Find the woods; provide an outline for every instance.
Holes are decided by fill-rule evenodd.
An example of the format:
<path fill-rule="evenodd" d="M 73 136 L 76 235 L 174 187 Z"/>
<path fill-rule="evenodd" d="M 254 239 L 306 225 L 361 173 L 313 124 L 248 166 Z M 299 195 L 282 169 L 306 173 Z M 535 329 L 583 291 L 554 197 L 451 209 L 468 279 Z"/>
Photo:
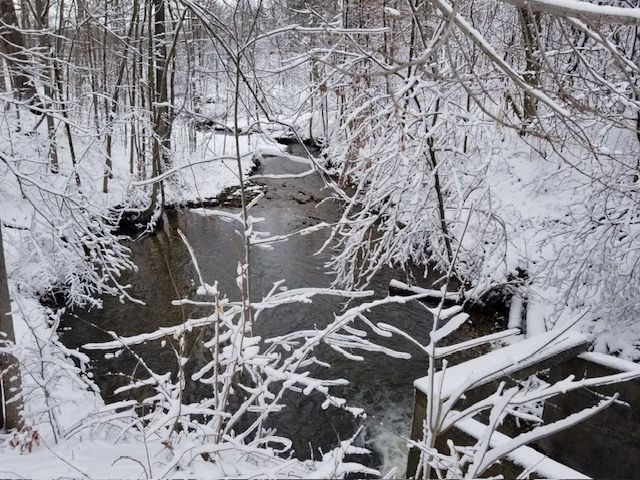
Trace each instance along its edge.
<path fill-rule="evenodd" d="M 170 476 L 182 468 L 195 476 L 314 476 L 377 475 L 380 465 L 362 459 L 370 445 L 364 426 L 319 455 L 296 452 L 270 421 L 298 395 L 325 399 L 318 404 L 363 420 L 363 412 L 339 391 L 350 381 L 319 372 L 338 357 L 367 364 L 372 353 L 405 360 L 418 352 L 425 362 L 415 378 L 445 370 L 440 340 L 467 345 L 455 332 L 470 319 L 459 311 L 480 303 L 497 304 L 494 323 L 534 336 L 580 331 L 593 350 L 634 362 L 640 361 L 640 220 L 640 7 L 629 2 L 568 0 L 352 0 L 197 2 L 186 0 L 0 0 L 0 235 L 0 369 L 2 381 L 2 449 L 29 451 L 40 441 L 76 446 L 83 431 L 93 430 L 92 441 L 108 442 L 115 461 L 118 441 L 131 447 L 136 466 L 119 467 L 117 475 Z M 173 231 L 173 211 L 211 218 L 210 236 L 222 235 L 215 221 L 231 222 L 237 242 L 226 251 L 198 251 L 184 232 L 177 230 L 193 266 L 173 265 L 163 249 L 174 289 L 173 306 L 206 308 L 206 313 L 183 313 L 168 326 L 140 321 L 138 333 L 129 335 L 98 325 L 79 351 L 65 344 L 66 316 L 82 317 L 102 308 L 110 297 L 144 306 L 132 253 L 140 239 Z M 321 248 L 306 255 L 326 255 L 327 285 L 287 285 L 285 278 L 264 289 L 257 261 L 293 238 L 322 235 Z M 477 476 L 495 462 L 488 437 L 480 438 L 473 454 L 435 451 L 435 439 L 448 420 L 429 410 L 421 444 L 420 470 L 406 476 Z M 311 213 L 295 231 L 279 231 L 254 212 L 279 190 L 268 181 L 301 186 L 290 201 L 335 205 L 336 221 Z M 325 296 L 343 301 L 324 321 L 286 332 L 269 331 L 259 320 L 265 311 L 282 311 L 292 305 L 321 305 Z M 497 430 L 514 398 L 543 400 L 562 393 L 552 385 L 529 395 L 503 385 L 474 409 L 490 417 L 488 432 Z M 420 334 L 369 319 L 370 309 L 398 309 L 409 301 L 427 303 Z M 129 356 L 136 370 L 109 372 L 129 382 L 106 392 L 94 375 L 97 351 L 107 359 Z M 232 285 L 207 277 L 198 266 L 198 256 L 233 258 Z M 388 272 L 428 289 L 406 297 L 380 293 L 379 282 Z M 159 368 L 141 345 L 155 342 L 170 352 L 171 364 Z M 192 274 L 190 287 L 181 290 L 171 273 L 174 266 Z M 306 192 L 306 178 L 322 179 L 323 197 Z M 505 340 L 493 331 L 471 342 L 475 345 Z M 185 390 L 207 387 L 207 396 L 186 401 Z M 91 478 L 93 457 L 75 471 Z M 413 354 L 385 341 L 407 340 Z M 437 384 L 425 388 L 431 403 L 438 398 Z M 635 379 L 634 371 L 601 382 Z M 283 145 L 295 143 L 304 153 L 293 154 Z M 161 277 L 144 279 L 150 291 Z M 572 389 L 598 383 L 568 382 Z M 102 309 L 106 320 L 118 313 Z M 449 405 L 442 411 L 459 419 Z"/>

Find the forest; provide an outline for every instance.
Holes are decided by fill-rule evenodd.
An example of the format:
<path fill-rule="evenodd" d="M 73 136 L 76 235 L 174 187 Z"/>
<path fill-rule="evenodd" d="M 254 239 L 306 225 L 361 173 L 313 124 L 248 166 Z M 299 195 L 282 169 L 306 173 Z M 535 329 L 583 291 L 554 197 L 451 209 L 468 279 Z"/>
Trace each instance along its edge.
<path fill-rule="evenodd" d="M 581 469 L 567 470 L 536 442 L 623 405 L 639 423 L 640 405 L 598 387 L 633 383 L 640 375 L 640 41 L 640 4 L 632 0 L 8 0 L 0 4 L 0 478 L 476 478 L 495 475 L 494 466 L 515 463 L 522 477 L 576 478 Z M 544 362 L 568 352 L 613 370 L 592 376 L 578 371 L 558 379 Z M 558 399 L 583 390 L 596 391 L 593 403 L 550 421 L 542 411 Z M 540 367 L 519 380 L 508 376 L 531 365 Z M 452 431 L 464 431 L 472 440 L 462 445 Z M 424 420 L 417 421 L 421 395 Z M 476 392 L 491 380 L 492 391 Z"/>

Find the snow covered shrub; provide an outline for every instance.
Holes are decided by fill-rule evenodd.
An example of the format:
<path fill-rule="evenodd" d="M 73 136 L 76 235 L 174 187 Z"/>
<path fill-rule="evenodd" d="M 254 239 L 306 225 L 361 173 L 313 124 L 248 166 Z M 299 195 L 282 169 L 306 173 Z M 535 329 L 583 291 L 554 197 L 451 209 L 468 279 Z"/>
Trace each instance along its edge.
<path fill-rule="evenodd" d="M 463 312 L 460 305 L 444 308 L 445 294 L 436 308 L 428 308 L 434 319 L 427 346 L 414 339 L 410 340 L 419 345 L 429 360 L 428 375 L 416 381 L 416 386 L 426 397 L 426 407 L 420 440 L 411 442 L 412 447 L 420 453 L 416 469 L 406 473 L 414 478 L 482 478 L 493 465 L 507 458 L 515 450 L 521 449 L 514 458 L 524 470 L 522 475 L 528 475 L 530 467 L 537 474 L 560 478 L 575 475 L 575 471 L 553 461 L 541 466 L 546 457 L 531 449 L 525 450 L 519 448 L 577 424 L 596 414 L 616 401 L 618 394 L 609 397 L 601 395 L 597 404 L 549 423 L 543 423 L 540 407 L 530 411 L 529 406 L 575 390 L 623 382 L 640 377 L 640 368 L 631 363 L 623 372 L 592 378 L 577 378 L 574 374 L 555 383 L 517 381 L 519 370 L 529 368 L 556 355 L 586 342 L 586 338 L 574 329 L 575 321 L 539 335 L 524 339 L 522 335 L 515 337 L 510 345 L 456 366 L 448 367 L 447 357 L 453 353 L 521 333 L 517 328 L 442 346 L 442 341 L 449 337 L 468 320 L 469 315 Z M 531 427 L 511 438 L 497 431 L 508 417 L 529 422 Z M 455 427 L 474 440 L 468 445 L 454 444 L 448 433 Z M 392 326 L 379 323 L 377 328 L 411 338 L 408 334 Z M 486 388 L 492 382 L 498 384 L 495 391 Z"/>
<path fill-rule="evenodd" d="M 269 427 L 269 416 L 285 408 L 285 393 L 292 392 L 303 395 L 320 394 L 324 399 L 323 408 L 337 407 L 358 416 L 363 413 L 361 409 L 350 406 L 347 400 L 333 394 L 330 387 L 347 384 L 347 380 L 317 378 L 309 371 L 314 365 L 329 366 L 315 355 L 319 346 L 325 345 L 350 358 L 359 359 L 354 350 L 376 351 L 402 358 L 408 355 L 378 345 L 366 338 L 366 332 L 352 325 L 359 320 L 372 331 L 389 336 L 366 319 L 366 310 L 394 301 L 407 302 L 405 297 L 377 300 L 352 307 L 335 316 L 325 327 L 292 332 L 276 337 L 264 339 L 252 334 L 252 324 L 259 319 L 262 311 L 297 302 L 308 303 L 317 295 L 327 295 L 356 298 L 366 296 L 371 292 L 351 292 L 322 288 L 307 288 L 278 291 L 283 282 L 278 282 L 264 298 L 250 304 L 252 314 L 248 317 L 246 300 L 231 301 L 218 290 L 217 283 L 208 284 L 201 277 L 197 294 L 209 297 L 208 301 L 187 299 L 177 300 L 175 304 L 194 304 L 210 308 L 211 312 L 208 316 L 132 337 L 115 337 L 112 342 L 84 345 L 89 349 L 128 351 L 135 355 L 144 371 L 143 377 L 115 390 L 115 394 L 142 389 L 141 400 L 123 400 L 107 406 L 102 413 L 88 420 L 90 424 L 106 425 L 123 418 L 131 419 L 123 431 L 134 429 L 145 438 L 157 441 L 165 446 L 167 456 L 162 471 L 166 474 L 179 465 L 187 468 L 195 459 L 219 463 L 225 452 L 244 452 L 249 457 L 267 458 L 281 466 L 286 464 L 291 447 L 291 440 L 279 436 L 274 428 Z M 308 467 L 322 476 L 341 477 L 348 473 L 377 474 L 374 470 L 345 460 L 344 455 L 351 453 L 362 454 L 368 451 L 351 445 L 354 436 L 315 464 Z M 161 372 L 153 371 L 141 356 L 131 350 L 136 344 L 163 339 L 172 339 L 177 368 Z M 200 361 L 194 371 L 187 371 L 186 334 L 201 334 L 198 357 Z M 186 402 L 184 393 L 188 383 L 190 389 L 196 385 L 203 394 L 194 402 Z M 245 286 L 247 270 L 239 264 L 237 282 L 239 287 Z"/>
<path fill-rule="evenodd" d="M 377 112 L 359 120 L 357 127 L 351 132 L 348 119 L 343 126 L 334 129 L 327 156 L 345 167 L 345 173 L 356 186 L 347 203 L 340 222 L 334 234 L 341 247 L 332 264 L 339 284 L 364 287 L 382 266 L 392 264 L 406 265 L 410 263 L 432 265 L 446 271 L 453 258 L 457 237 L 467 228 L 467 238 L 482 238 L 481 245 L 469 246 L 461 251 L 455 267 L 455 273 L 465 280 L 477 279 L 483 263 L 499 261 L 504 254 L 504 230 L 492 213 L 484 174 L 486 170 L 485 160 L 472 160 L 472 155 L 478 153 L 477 147 L 463 151 L 468 139 L 455 133 L 466 121 L 466 113 L 455 104 L 458 93 L 455 89 L 434 95 L 431 83 L 413 81 L 410 85 L 400 85 L 388 95 L 376 95 L 361 101 Z M 480 135 L 490 126 L 477 121 L 474 129 L 467 131 L 467 135 Z M 409 86 L 413 89 L 410 98 L 401 99 Z M 346 153 L 356 148 L 352 158 L 348 159 Z M 471 231 L 477 231 L 480 235 L 471 235 Z"/>
<path fill-rule="evenodd" d="M 29 255 L 19 261 L 18 282 L 21 287 L 34 289 L 37 294 L 43 296 L 62 292 L 66 298 L 66 303 L 70 305 L 99 305 L 98 295 L 109 294 L 128 298 L 125 286 L 120 284 L 119 277 L 123 270 L 135 269 L 135 265 L 129 260 L 129 249 L 121 242 L 126 237 L 115 234 L 119 217 L 117 213 L 99 208 L 95 209 L 87 207 L 88 199 L 80 195 L 72 199 L 52 194 L 48 205 L 59 203 L 56 214 L 44 217 L 38 215 L 31 219 L 30 231 L 20 235 L 29 246 Z"/>
<path fill-rule="evenodd" d="M 124 286 L 120 284 L 118 277 L 123 270 L 135 268 L 129 259 L 129 249 L 120 242 L 126 237 L 116 234 L 119 220 L 119 211 L 110 208 L 106 199 L 87 185 L 74 183 L 78 173 L 75 165 L 65 162 L 57 174 L 50 174 L 48 162 L 41 160 L 48 148 L 46 139 L 21 130 L 19 124 L 35 119 L 33 115 L 23 111 L 21 121 L 13 110 L 4 113 L 4 122 L 0 128 L 0 169 L 2 205 L 2 218 L 5 228 L 9 269 L 13 283 L 25 292 L 42 297 L 64 291 L 68 305 L 98 305 L 97 295 L 106 294 L 127 296 Z M 87 177 L 91 177 L 99 167 L 92 164 L 95 151 L 91 148 L 93 139 L 88 135 L 75 143 L 84 145 L 90 158 L 86 161 Z"/>
<path fill-rule="evenodd" d="M 476 4 L 435 0 L 429 9 L 405 9 L 406 17 L 380 18 L 370 11 L 366 20 L 372 31 L 358 38 L 352 55 L 323 51 L 322 61 L 334 67 L 326 76 L 326 91 L 341 90 L 338 120 L 331 125 L 327 153 L 343 185 L 354 187 L 341 194 L 348 204 L 335 235 L 343 249 L 332 264 L 340 284 L 364 287 L 381 265 L 415 263 L 447 271 L 457 245 L 463 245 L 452 269 L 457 278 L 474 286 L 473 297 L 508 282 L 518 268 L 528 272 L 530 281 L 524 286 L 525 296 L 548 307 L 543 315 L 548 324 L 591 307 L 594 333 L 619 327 L 637 339 L 640 333 L 633 320 L 638 312 L 637 252 L 636 212 L 638 205 L 638 167 L 640 106 L 638 102 L 639 54 L 625 11 L 594 26 L 571 15 L 602 19 L 607 7 L 598 12 L 559 12 L 542 6 L 534 13 L 489 0 Z M 621 345 L 609 336 L 596 344 L 629 357 L 640 358 L 638 345 Z M 404 25 L 411 34 L 411 41 L 372 30 L 378 23 Z"/>

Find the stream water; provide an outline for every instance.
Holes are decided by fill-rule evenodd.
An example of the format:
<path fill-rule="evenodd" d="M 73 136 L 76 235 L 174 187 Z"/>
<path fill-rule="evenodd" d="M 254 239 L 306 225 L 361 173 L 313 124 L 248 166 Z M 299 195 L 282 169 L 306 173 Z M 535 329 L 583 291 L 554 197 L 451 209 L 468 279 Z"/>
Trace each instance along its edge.
<path fill-rule="evenodd" d="M 196 297 L 196 275 L 187 250 L 177 233 L 179 228 L 192 244 L 204 277 L 209 284 L 218 279 L 220 290 L 233 299 L 238 297 L 235 276 L 243 241 L 234 224 L 188 211 L 171 211 L 166 214 L 160 230 L 131 243 L 132 258 L 139 269 L 137 273 L 128 273 L 123 280 L 131 284 L 131 295 L 145 302 L 144 306 L 107 297 L 102 310 L 72 312 L 64 317 L 62 339 L 67 346 L 74 348 L 86 343 L 112 339 L 101 330 L 111 330 L 125 336 L 148 332 L 210 313 L 191 307 L 171 306 L 172 299 Z M 398 478 L 404 474 L 413 403 L 413 381 L 426 373 L 426 359 L 405 340 L 396 337 L 389 339 L 377 338 L 384 345 L 411 353 L 412 360 L 399 360 L 376 353 L 364 353 L 366 360 L 361 362 L 346 360 L 327 348 L 323 359 L 333 365 L 325 375 L 349 380 L 350 386 L 340 388 L 335 392 L 368 412 L 362 441 L 375 452 L 367 462 L 385 470 L 396 465 Z M 318 202 L 328 195 L 318 174 L 296 179 L 269 179 L 259 182 L 267 193 L 252 210 L 251 215 L 266 219 L 257 227 L 275 234 L 283 234 L 321 222 L 332 222 L 339 218 L 340 205 L 333 200 Z M 331 250 L 315 255 L 327 238 L 328 232 L 320 229 L 317 233 L 275 244 L 273 250 L 256 250 L 252 257 L 252 299 L 260 299 L 277 280 L 285 279 L 289 288 L 328 286 L 332 279 L 325 269 Z M 301 395 L 289 395 L 287 408 L 273 419 L 280 435 L 291 438 L 298 458 L 316 457 L 353 433 L 357 426 L 354 419 L 340 409 L 320 409 L 323 397 Z M 316 297 L 312 304 L 286 306 L 264 312 L 253 332 L 263 338 L 297 330 L 326 325 L 343 306 L 343 301 L 334 297 Z M 433 320 L 418 301 L 406 304 L 384 307 L 371 312 L 370 319 L 396 325 L 425 343 Z M 117 371 L 135 375 L 137 360 L 126 353 L 117 358 L 105 358 L 104 352 L 89 351 L 95 378 L 107 402 L 114 399 L 112 392 L 126 381 Z M 152 367 L 164 371 L 176 362 L 171 350 L 153 341 L 136 349 Z M 310 166 L 279 158 L 267 158 L 256 174 L 293 174 L 307 170 Z M 376 277 L 371 286 L 377 297 L 386 295 L 390 278 L 401 276 L 387 269 Z M 206 394 L 190 387 L 186 395 L 193 400 Z M 197 362 L 198 346 L 193 348 L 192 356 Z"/>

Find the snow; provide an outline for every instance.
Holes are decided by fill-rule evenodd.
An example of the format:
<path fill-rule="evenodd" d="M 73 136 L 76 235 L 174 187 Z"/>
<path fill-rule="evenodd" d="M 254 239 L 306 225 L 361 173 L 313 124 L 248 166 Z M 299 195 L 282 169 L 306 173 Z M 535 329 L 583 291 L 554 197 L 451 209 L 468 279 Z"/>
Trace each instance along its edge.
<path fill-rule="evenodd" d="M 527 446 L 522 446 L 512 451 L 506 455 L 507 459 L 532 473 L 538 478 L 565 479 L 586 479 L 591 478 L 565 465 L 555 461 L 549 458 L 545 455 Z M 456 428 L 469 435 L 478 439 L 485 434 L 487 426 L 472 418 L 466 418 L 455 424 Z M 506 435 L 495 430 L 491 436 L 489 446 L 492 448 L 498 448 L 508 443 L 512 439 Z"/>
<path fill-rule="evenodd" d="M 544 92 L 525 81 L 521 75 L 503 59 L 501 55 L 496 52 L 491 43 L 486 40 L 479 31 L 472 26 L 462 15 L 456 12 L 453 6 L 444 0 L 435 0 L 434 5 L 444 14 L 451 17 L 458 27 L 473 40 L 476 44 L 487 56 L 491 58 L 495 65 L 519 86 L 522 90 L 527 92 L 545 104 L 559 115 L 563 117 L 570 117 L 572 114 L 561 105 L 557 103 Z"/>
<path fill-rule="evenodd" d="M 389 15 L 393 17 L 401 17 L 401 13 L 398 10 L 391 7 L 385 6 L 384 9 L 385 12 Z"/>
<path fill-rule="evenodd" d="M 313 463 L 271 457 L 258 449 L 240 448 L 234 449 L 230 444 L 212 445 L 192 445 L 176 453 L 177 463 L 168 469 L 169 460 L 174 455 L 158 440 L 142 438 L 135 442 L 91 439 L 89 434 L 62 443 L 50 444 L 42 440 L 34 446 L 32 451 L 21 453 L 19 449 L 0 448 L 0 477 L 5 478 L 31 478 L 35 479 L 66 478 L 112 479 L 117 478 L 235 478 L 326 478 L 339 474 L 338 469 L 352 470 L 357 472 L 362 470 L 358 463 L 340 465 L 341 452 L 335 451 L 328 452 L 323 460 Z M 205 461 L 202 454 L 211 454 L 212 461 Z M 368 473 L 377 474 L 376 470 L 368 469 Z"/>
<path fill-rule="evenodd" d="M 75 148 L 81 159 L 78 170 L 82 187 L 76 190 L 66 144 L 62 135 L 59 142 L 61 172 L 57 175 L 49 174 L 46 159 L 46 136 L 43 125 L 35 135 L 24 134 L 15 127 L 16 118 L 9 109 L 0 128 L 0 151 L 13 152 L 9 162 L 0 163 L 0 202 L 2 209 L 3 232 L 16 337 L 14 353 L 23 365 L 22 385 L 27 429 L 14 438 L 11 434 L 0 434 L 0 476 L 10 478 L 86 477 L 91 478 L 134 478 L 162 476 L 198 478 L 249 477 L 315 478 L 322 472 L 328 476 L 335 475 L 337 470 L 359 472 L 363 467 L 356 463 L 343 462 L 344 452 L 354 448 L 346 444 L 326 454 L 326 461 L 306 462 L 280 458 L 269 448 L 256 448 L 229 441 L 216 444 L 178 442 L 179 453 L 158 437 L 141 435 L 136 426 L 140 421 L 119 414 L 133 406 L 122 404 L 106 407 L 87 370 L 88 358 L 78 351 L 71 351 L 60 343 L 56 332 L 59 316 L 41 305 L 38 298 L 57 282 L 65 283 L 65 271 L 76 272 L 83 256 L 69 258 L 65 241 L 49 245 L 52 221 L 60 238 L 71 234 L 76 226 L 82 231 L 88 226 L 82 222 L 113 207 L 126 205 L 133 209 L 146 207 L 150 183 L 163 178 L 167 205 L 207 202 L 228 187 L 239 184 L 237 157 L 229 135 L 197 130 L 195 148 L 185 138 L 179 118 L 173 128 L 173 166 L 155 179 L 139 180 L 129 173 L 129 157 L 118 142 L 113 143 L 113 175 L 107 193 L 102 193 L 103 155 L 100 145 L 89 133 L 77 136 Z M 245 176 L 253 169 L 255 159 L 283 155 L 292 162 L 310 164 L 309 160 L 284 153 L 284 149 L 266 136 L 252 135 L 240 137 L 241 166 Z M 168 335 L 180 335 L 179 329 L 169 328 L 127 339 L 117 338 L 108 347 L 116 349 Z M 273 300 L 286 303 L 304 300 L 318 293 L 309 289 L 290 289 Z M 133 268 L 126 261 L 127 248 L 118 251 L 115 242 L 111 248 L 112 273 L 116 279 L 118 268 Z M 76 224 L 55 211 L 69 201 L 76 211 L 87 212 Z M 197 328 L 212 322 L 212 317 L 191 320 L 184 328 Z M 252 345 L 246 345 L 247 361 L 252 361 Z M 21 112 L 23 124 L 30 120 L 29 112 Z M 341 295 L 334 290 L 324 289 L 321 294 Z M 203 460 L 208 453 L 216 457 L 214 462 Z M 255 308 L 272 308 L 273 304 L 257 304 Z M 369 292 L 355 292 L 352 297 L 364 296 Z M 318 383 L 312 388 L 327 388 Z M 209 210 L 206 214 L 220 213 Z"/>
<path fill-rule="evenodd" d="M 392 289 L 404 290 L 410 292 L 421 294 L 425 294 L 428 298 L 441 298 L 443 297 L 449 300 L 459 300 L 462 298 L 460 294 L 455 292 L 444 292 L 439 290 L 431 289 L 426 289 L 421 287 L 413 286 L 395 279 L 390 281 L 389 288 Z"/>
<path fill-rule="evenodd" d="M 535 11 L 540 11 L 552 13 L 561 16 L 569 16 L 614 23 L 627 24 L 640 24 L 640 8 L 636 7 L 621 7 L 610 5 L 603 5 L 580 0 L 526 0 L 509 0 L 510 3 L 520 7 L 527 5 Z"/>
<path fill-rule="evenodd" d="M 597 352 L 584 352 L 579 355 L 579 358 L 591 362 L 622 372 L 636 372 L 640 371 L 640 365 L 631 361 Z"/>
<path fill-rule="evenodd" d="M 500 340 L 504 342 L 512 343 L 517 341 L 521 341 L 524 337 L 521 333 L 520 327 L 497 332 L 483 336 L 456 343 L 450 346 L 436 347 L 435 354 L 436 358 L 444 357 L 454 353 L 478 346 L 483 344 Z"/>
<path fill-rule="evenodd" d="M 297 163 L 308 165 L 312 165 L 313 161 L 308 158 L 290 154 L 285 152 L 282 147 L 275 146 L 262 146 L 255 150 L 256 154 L 263 157 L 274 156 L 284 158 L 292 162 Z"/>
<path fill-rule="evenodd" d="M 413 298 L 477 299 L 491 287 L 516 284 L 509 317 L 509 330 L 434 351 L 440 357 L 483 342 L 509 338 L 517 343 L 439 373 L 444 397 L 468 385 L 477 385 L 591 340 L 596 350 L 580 357 L 630 373 L 638 371 L 636 364 L 600 352 L 613 352 L 627 359 L 640 359 L 640 324 L 637 319 L 637 245 L 627 242 L 640 234 L 633 214 L 612 220 L 607 205 L 636 210 L 635 200 L 626 204 L 616 190 L 636 190 L 613 165 L 638 157 L 636 144 L 616 128 L 589 118 L 583 124 L 590 148 L 562 137 L 552 148 L 514 131 L 503 132 L 504 102 L 482 119 L 473 109 L 439 112 L 436 116 L 455 118 L 452 131 L 441 131 L 434 119 L 431 137 L 455 137 L 463 121 L 481 126 L 469 129 L 472 147 L 462 155 L 459 144 L 442 142 L 442 151 L 456 152 L 464 161 L 449 167 L 447 159 L 429 172 L 404 149 L 406 131 L 385 135 L 396 124 L 376 109 L 380 96 L 372 86 L 373 97 L 347 105 L 344 125 L 360 124 L 353 135 L 360 141 L 363 112 L 372 109 L 385 128 L 371 128 L 375 140 L 354 151 L 362 167 L 383 203 L 383 214 L 392 219 L 371 255 L 345 250 L 347 259 L 370 258 L 375 267 L 420 259 L 428 248 L 438 249 L 436 216 L 424 207 L 435 171 L 440 172 L 450 191 L 458 191 L 463 201 L 446 205 L 445 218 L 451 220 L 450 235 L 461 247 L 462 269 L 473 288 L 461 294 L 392 282 L 392 287 L 414 292 Z M 121 142 L 115 142 L 112 156 L 114 163 L 108 193 L 102 193 L 104 154 L 100 136 L 80 123 L 72 125 L 82 187 L 76 188 L 67 143 L 59 127 L 60 175 L 48 174 L 48 141 L 44 122 L 32 132 L 27 131 L 38 119 L 26 110 L 21 119 L 8 107 L 0 127 L 0 201 L 17 338 L 16 354 L 29 374 L 24 376 L 27 423 L 43 437 L 29 457 L 7 447 L 0 449 L 0 474 L 30 476 L 152 476 L 163 474 L 195 476 L 327 476 L 359 471 L 359 466 L 343 462 L 343 452 L 355 450 L 349 443 L 325 455 L 325 463 L 312 466 L 291 460 L 283 462 L 225 444 L 182 444 L 174 457 L 158 439 L 115 437 L 82 423 L 106 409 L 88 373 L 86 356 L 61 346 L 56 333 L 58 317 L 36 301 L 56 284 L 66 284 L 74 301 L 99 306 L 96 294 L 111 293 L 127 300 L 127 286 L 117 284 L 119 271 L 133 267 L 113 231 L 95 231 L 95 218 L 109 218 L 115 205 L 143 209 L 149 202 L 150 185 L 163 179 L 168 205 L 203 204 L 239 181 L 238 162 L 244 179 L 305 177 L 315 169 L 292 175 L 248 176 L 256 161 L 278 156 L 315 168 L 312 160 L 286 153 L 266 135 L 254 133 L 258 124 L 248 117 L 238 121 L 244 133 L 238 153 L 229 135 L 203 130 L 192 132 L 179 114 L 173 127 L 171 167 L 152 180 L 129 174 L 129 157 Z M 544 86 L 534 87 L 492 42 L 491 34 L 446 0 L 436 0 L 434 5 L 472 42 L 494 63 L 492 72 L 480 60 L 477 78 L 500 77 L 545 105 L 538 122 L 546 122 L 548 113 L 570 120 L 573 107 Z M 309 136 L 329 140 L 328 130 L 339 123 L 336 112 L 300 109 L 301 100 L 327 84 L 316 82 L 268 80 L 278 103 L 271 113 L 273 120 L 259 126 L 274 136 L 291 136 L 292 127 L 304 127 Z M 511 4 L 573 17 L 567 21 L 592 40 L 600 36 L 578 18 L 638 25 L 640 9 L 605 5 L 577 0 L 507 0 Z M 454 91 L 414 74 L 403 82 L 386 84 L 394 115 L 418 119 L 426 112 L 396 110 L 410 91 L 420 98 L 420 88 L 456 102 L 465 100 Z M 350 335 L 327 329 L 321 341 L 352 360 L 363 360 L 351 350 L 361 348 L 401 357 L 405 354 L 373 345 L 351 330 Z M 198 109 L 198 115 L 230 131 L 228 91 L 217 86 Z M 214 323 L 211 316 L 153 332 L 102 344 L 89 344 L 87 348 L 119 348 Z M 258 310 L 293 302 L 309 302 L 315 294 L 350 296 L 345 291 L 291 289 L 252 306 Z M 329 226 L 323 223 L 298 232 L 269 235 L 252 229 L 261 219 L 250 217 L 245 233 L 254 245 L 262 247 Z M 637 103 L 625 96 L 630 84 L 601 78 L 596 68 L 592 73 L 596 81 L 620 97 L 621 119 L 637 112 Z M 464 323 L 467 317 L 453 308 L 437 313 L 454 318 L 431 335 L 433 344 Z M 549 475 L 576 476 L 520 448 L 508 455 L 539 463 Z M 280 31 L 332 32 L 341 34 L 387 32 L 380 28 L 349 31 L 340 28 L 300 27 L 291 24 Z M 326 64 L 329 54 L 319 47 L 311 49 L 268 73 L 280 72 L 320 54 Z M 326 383 L 308 380 L 300 373 L 287 377 L 311 389 L 326 391 Z M 243 223 L 242 216 L 200 207 L 197 212 Z M 368 228 L 378 222 L 365 200 L 362 216 L 356 219 Z M 313 329 L 276 340 L 291 343 L 314 335 Z M 433 44 L 416 53 L 416 63 L 431 61 Z M 370 328 L 383 336 L 401 331 L 382 323 Z M 352 53 L 339 46 L 330 53 L 361 60 L 361 52 Z M 404 13 L 386 5 L 383 12 L 398 23 Z M 638 71 L 636 63 L 616 53 L 628 72 Z M 362 244 L 362 231 L 344 229 L 344 235 Z M 247 361 L 259 361 L 256 348 L 247 344 Z M 614 53 L 618 51 L 604 30 L 602 45 Z M 555 333 L 576 322 L 583 333 Z M 350 149 L 338 141 L 330 147 L 349 156 Z M 520 337 L 524 301 L 527 340 Z M 599 190 L 598 179 L 604 178 L 616 188 Z M 219 462 L 205 462 L 202 453 L 219 455 Z M 413 226 L 405 242 L 399 224 Z M 620 232 L 606 238 L 600 229 L 619 228 Z M 229 304 L 228 316 L 237 314 L 243 306 Z M 201 292 L 216 294 L 217 290 L 203 283 Z M 106 266 L 106 275 L 92 266 L 100 261 Z M 416 388 L 425 389 L 429 380 L 417 379 Z M 336 317 L 336 322 L 349 323 L 349 315 Z M 364 275 L 370 281 L 374 270 L 365 270 Z M 331 396 L 326 404 L 343 402 Z M 105 237 L 106 245 L 91 249 Z M 513 280 L 519 270 L 527 275 Z M 434 256 L 439 267 L 446 264 Z"/>
<path fill-rule="evenodd" d="M 534 297 L 528 301 L 526 315 L 526 333 L 527 337 L 530 337 L 542 334 L 546 331 L 546 325 L 543 311 Z"/>
<path fill-rule="evenodd" d="M 517 328 L 522 328 L 523 323 L 522 320 L 522 312 L 523 302 L 521 294 L 517 292 L 512 295 L 510 302 L 508 325 L 508 329 Z"/>
<path fill-rule="evenodd" d="M 640 359 L 640 324 L 634 320 L 638 312 L 632 299 L 637 297 L 635 271 L 637 247 L 616 245 L 604 235 L 608 225 L 598 226 L 593 219 L 610 214 L 597 205 L 625 201 L 622 193 L 615 201 L 592 180 L 599 170 L 591 174 L 578 172 L 567 165 L 567 161 L 584 162 L 586 171 L 594 162 L 598 169 L 616 172 L 616 167 L 635 155 L 635 140 L 626 132 L 614 131 L 603 141 L 615 154 L 609 163 L 592 161 L 582 147 L 568 141 L 565 146 L 565 158 L 535 139 L 522 138 L 508 131 L 497 137 L 481 128 L 479 134 L 488 140 L 479 142 L 472 159 L 458 161 L 448 159 L 440 166 L 463 193 L 467 181 L 469 192 L 462 205 L 461 194 L 453 194 L 449 211 L 452 233 L 462 246 L 463 263 L 458 267 L 473 287 L 464 292 L 464 298 L 478 298 L 492 288 L 503 288 L 505 293 L 517 290 L 528 307 L 521 315 L 529 327 L 529 332 L 539 333 L 581 316 L 578 327 L 593 343 L 595 351 L 612 353 L 631 360 Z M 394 253 L 386 255 L 377 250 L 369 257 L 385 262 L 426 262 L 424 252 L 428 245 L 437 245 L 437 224 L 434 220 L 433 207 L 425 207 L 423 173 L 418 164 L 411 164 L 408 159 L 392 157 L 394 147 L 387 145 L 375 147 L 386 149 L 367 160 L 374 166 L 363 177 L 363 181 L 374 184 L 379 198 L 390 198 L 390 202 L 374 204 L 390 222 L 384 225 L 389 237 L 380 243 Z M 620 220 L 620 238 L 639 239 L 634 219 Z M 469 206 L 476 206 L 465 235 L 462 236 Z M 338 265 L 345 265 L 354 255 L 355 248 L 341 257 Z M 374 203 L 374 194 L 357 197 L 363 204 Z M 393 287 L 418 291 L 416 287 L 399 283 Z M 431 263 L 439 261 L 439 250 L 428 259 Z M 356 240 L 364 232 L 364 228 L 351 236 Z M 526 278 L 513 279 L 518 272 L 524 272 Z M 391 222 L 406 224 L 407 228 L 394 227 Z M 480 173 L 469 167 L 470 161 Z M 399 234 L 392 237 L 395 228 Z"/>
<path fill-rule="evenodd" d="M 438 395 L 442 398 L 449 398 L 453 393 L 462 389 L 465 390 L 489 383 L 494 380 L 507 376 L 511 373 L 549 359 L 558 354 L 570 349 L 581 346 L 586 348 L 587 338 L 583 335 L 574 331 L 562 332 L 550 331 L 490 352 L 484 355 L 446 369 L 436 372 L 433 385 L 441 385 Z M 414 387 L 424 393 L 429 393 L 430 381 L 428 376 L 417 379 L 414 383 Z"/>

